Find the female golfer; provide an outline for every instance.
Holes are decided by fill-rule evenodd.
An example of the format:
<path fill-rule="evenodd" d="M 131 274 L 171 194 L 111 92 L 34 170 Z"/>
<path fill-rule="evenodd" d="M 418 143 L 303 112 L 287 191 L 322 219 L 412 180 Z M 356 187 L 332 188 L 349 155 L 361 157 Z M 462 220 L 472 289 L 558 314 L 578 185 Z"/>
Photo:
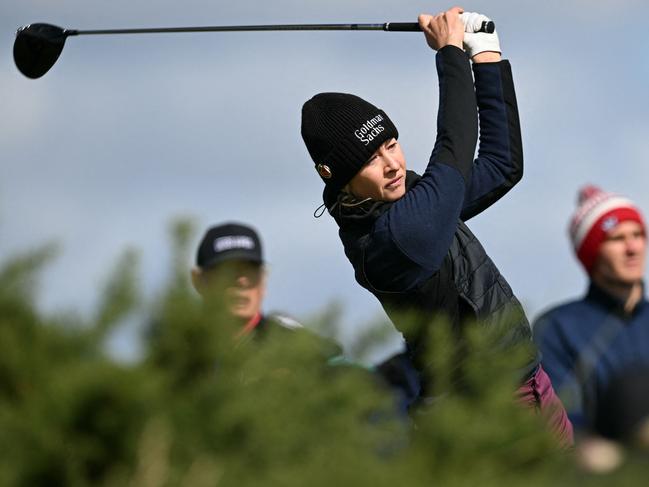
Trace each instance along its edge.
<path fill-rule="evenodd" d="M 530 342 L 531 330 L 522 308 L 509 286 L 465 222 L 493 204 L 522 178 L 523 166 L 520 127 L 510 64 L 501 58 L 497 33 L 477 33 L 479 26 L 486 17 L 456 7 L 434 16 L 420 14 L 419 23 L 429 46 L 437 51 L 436 62 L 439 81 L 439 102 L 436 139 L 428 165 L 421 176 L 407 170 L 396 127 L 382 110 L 357 96 L 341 93 L 319 93 L 306 102 L 302 110 L 302 137 L 324 183 L 324 204 L 339 226 L 339 233 L 346 254 L 354 268 L 356 280 L 377 297 L 396 326 L 404 334 L 409 355 L 422 377 L 424 399 L 431 376 L 427 372 L 425 347 L 431 320 L 442 317 L 450 321 L 460 336 L 462 323 L 472 320 L 502 332 L 502 352 L 506 353 L 509 346 Z M 522 385 L 518 392 L 520 399 L 548 412 L 552 426 L 568 444 L 572 439 L 572 428 L 546 374 L 540 366 L 537 352 L 532 352 L 521 372 Z M 417 326 L 408 326 L 403 314 L 414 311 L 421 317 Z M 479 156 L 474 160 L 479 124 L 480 132 Z"/>

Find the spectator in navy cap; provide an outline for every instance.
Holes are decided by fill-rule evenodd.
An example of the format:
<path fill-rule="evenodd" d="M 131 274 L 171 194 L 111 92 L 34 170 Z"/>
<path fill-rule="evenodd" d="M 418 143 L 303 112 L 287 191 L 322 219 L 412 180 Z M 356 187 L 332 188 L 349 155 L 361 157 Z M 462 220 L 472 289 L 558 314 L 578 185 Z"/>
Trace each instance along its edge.
<path fill-rule="evenodd" d="M 284 327 L 291 328 L 302 327 L 296 321 L 283 315 L 263 316 L 262 306 L 266 290 L 266 272 L 260 238 L 254 229 L 241 223 L 230 222 L 211 227 L 207 230 L 199 245 L 196 256 L 196 265 L 192 270 L 192 281 L 195 288 L 204 299 L 216 299 L 222 301 L 228 312 L 241 328 L 238 335 L 246 335 L 254 331 L 256 334 L 267 327 L 269 322 L 275 322 Z"/>

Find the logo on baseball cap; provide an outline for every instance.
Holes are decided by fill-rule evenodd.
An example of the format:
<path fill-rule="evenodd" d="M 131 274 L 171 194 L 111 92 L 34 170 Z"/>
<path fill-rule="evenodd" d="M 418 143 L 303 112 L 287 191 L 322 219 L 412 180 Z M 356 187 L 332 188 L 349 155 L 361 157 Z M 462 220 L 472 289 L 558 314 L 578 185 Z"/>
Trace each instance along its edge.
<path fill-rule="evenodd" d="M 231 222 L 212 227 L 207 230 L 198 248 L 196 256 L 196 266 L 202 269 L 208 269 L 222 262 L 230 260 L 243 260 L 259 264 L 263 263 L 261 242 L 258 235 L 254 229 L 243 224 Z"/>

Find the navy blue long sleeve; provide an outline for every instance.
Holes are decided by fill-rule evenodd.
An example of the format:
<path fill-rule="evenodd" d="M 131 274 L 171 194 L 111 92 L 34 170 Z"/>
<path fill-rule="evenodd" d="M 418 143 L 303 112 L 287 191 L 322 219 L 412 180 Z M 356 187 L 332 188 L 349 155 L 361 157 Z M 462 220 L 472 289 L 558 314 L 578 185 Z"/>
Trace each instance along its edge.
<path fill-rule="evenodd" d="M 366 250 L 366 268 L 371 270 L 371 275 L 367 276 L 370 283 L 378 289 L 399 290 L 411 285 L 412 276 L 400 274 L 400 270 L 408 270 L 413 266 L 399 262 L 403 258 L 430 272 L 439 266 L 452 240 L 464 200 L 465 182 L 469 178 L 477 136 L 477 108 L 469 60 L 463 51 L 453 46 L 446 46 L 437 53 L 436 62 L 438 72 L 440 97 L 437 124 L 437 139 L 427 167 L 420 181 L 400 199 L 391 205 L 390 210 L 376 221 L 369 245 Z"/>
<path fill-rule="evenodd" d="M 475 215 L 497 200 L 513 186 L 522 173 L 522 154 L 515 97 L 509 65 L 506 61 L 475 66 L 476 84 L 474 89 L 468 58 L 460 49 L 446 47 L 437 54 L 437 64 L 440 81 L 440 103 L 437 139 L 428 164 L 420 180 L 399 200 L 392 204 L 389 210 L 376 220 L 365 249 L 364 264 L 367 281 L 377 290 L 398 292 L 411 290 L 438 270 L 450 246 L 459 221 Z M 477 160 L 473 161 L 478 134 L 478 106 L 480 110 L 480 149 Z"/>
<path fill-rule="evenodd" d="M 496 63 L 478 63 L 473 65 L 476 92 L 479 114 L 480 134 L 478 155 L 473 164 L 471 176 L 465 195 L 465 201 L 461 216 L 463 222 L 478 214 L 493 204 L 505 194 L 523 177 L 523 155 L 518 110 L 510 64 L 507 60 Z"/>

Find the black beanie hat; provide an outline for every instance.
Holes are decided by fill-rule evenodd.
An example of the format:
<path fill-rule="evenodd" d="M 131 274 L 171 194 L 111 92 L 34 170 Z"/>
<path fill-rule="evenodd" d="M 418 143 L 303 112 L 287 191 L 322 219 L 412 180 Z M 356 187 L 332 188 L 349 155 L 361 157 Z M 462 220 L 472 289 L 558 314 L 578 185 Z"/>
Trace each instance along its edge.
<path fill-rule="evenodd" d="M 384 112 L 370 103 L 354 95 L 342 93 L 319 93 L 309 100 L 303 105 L 301 131 L 302 137 L 319 174 L 329 189 L 337 191 L 344 187 L 364 165 L 376 150 L 387 140 L 398 137 L 398 130 Z"/>

